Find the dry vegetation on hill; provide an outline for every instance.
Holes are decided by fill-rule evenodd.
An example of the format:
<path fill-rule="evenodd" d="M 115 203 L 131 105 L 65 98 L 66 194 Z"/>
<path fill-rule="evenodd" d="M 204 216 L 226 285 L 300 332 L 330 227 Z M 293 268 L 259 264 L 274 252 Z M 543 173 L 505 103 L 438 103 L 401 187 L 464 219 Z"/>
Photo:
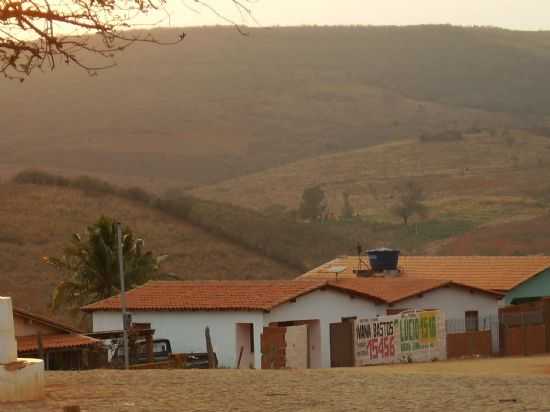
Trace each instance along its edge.
<path fill-rule="evenodd" d="M 320 184 L 328 197 L 329 208 L 338 216 L 342 206 L 342 193 L 347 192 L 357 213 L 374 222 L 398 221 L 389 211 L 390 206 L 395 203 L 399 184 L 407 180 L 413 180 L 425 190 L 427 198 L 426 202 L 430 209 L 430 218 L 441 219 L 463 219 L 472 221 L 475 225 L 511 219 L 529 218 L 545 213 L 546 205 L 539 200 L 547 186 L 545 177 L 550 175 L 550 139 L 518 131 L 470 133 L 455 141 L 436 141 L 406 140 L 298 162 L 251 175 L 196 189 L 192 192 L 197 196 L 263 210 L 275 204 L 279 204 L 288 208 L 298 208 L 303 188 Z"/>
<path fill-rule="evenodd" d="M 301 161 L 255 174 L 196 189 L 192 192 L 195 196 L 252 208 L 261 211 L 287 211 L 298 207 L 304 188 L 320 184 L 327 196 L 329 208 L 337 218 L 343 207 L 343 193 L 348 193 L 351 204 L 361 218 L 352 222 L 333 222 L 328 225 L 331 231 L 343 237 L 357 239 L 366 234 L 366 246 L 389 245 L 401 248 L 405 253 L 502 255 L 509 254 L 533 254 L 548 253 L 548 244 L 545 240 L 550 188 L 546 179 L 550 174 L 550 138 L 515 129 L 464 134 L 461 139 L 441 141 L 412 139 Z M 420 219 L 416 217 L 408 228 L 400 225 L 398 217 L 392 214 L 391 210 L 398 200 L 402 183 L 413 181 L 425 191 L 428 214 Z"/>
<path fill-rule="evenodd" d="M 59 279 L 50 266 L 42 262 L 42 256 L 59 256 L 73 232 L 83 232 L 87 225 L 96 221 L 101 214 L 112 216 L 131 226 L 137 234 L 145 239 L 147 248 L 159 254 L 168 253 L 169 259 L 163 263 L 162 270 L 173 273 L 184 279 L 271 278 L 293 277 L 296 271 L 284 265 L 206 232 L 202 229 L 153 209 L 113 196 L 85 194 L 76 189 L 31 185 L 0 184 L 0 255 L 2 283 L 0 287 L 0 294 L 14 296 L 15 305 L 44 314 L 48 314 L 48 304 L 54 286 Z"/>

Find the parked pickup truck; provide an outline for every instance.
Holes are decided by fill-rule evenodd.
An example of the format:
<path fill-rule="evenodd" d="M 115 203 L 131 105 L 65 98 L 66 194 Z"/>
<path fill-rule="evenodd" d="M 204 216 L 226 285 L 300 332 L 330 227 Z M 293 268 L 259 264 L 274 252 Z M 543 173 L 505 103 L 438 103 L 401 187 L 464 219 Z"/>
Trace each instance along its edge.
<path fill-rule="evenodd" d="M 172 354 L 172 350 L 170 342 L 168 339 L 159 339 L 153 341 L 153 362 L 165 362 L 170 360 Z M 187 368 L 197 368 L 204 369 L 208 368 L 208 353 L 187 353 L 181 355 L 184 359 L 186 369 Z M 135 342 L 135 347 L 130 360 L 130 364 L 135 365 L 149 363 L 146 343 L 144 340 Z M 115 350 L 111 363 L 112 367 L 121 367 L 124 363 L 124 352 L 123 345 L 119 344 Z"/>
<path fill-rule="evenodd" d="M 171 345 L 169 339 L 159 339 L 153 341 L 153 362 L 160 362 L 169 360 L 172 353 Z M 145 340 L 135 342 L 134 350 L 131 353 L 130 363 L 133 364 L 148 363 L 149 359 Z M 111 361 L 113 366 L 116 366 L 124 364 L 124 348 L 122 344 L 118 344 L 116 348 Z"/>

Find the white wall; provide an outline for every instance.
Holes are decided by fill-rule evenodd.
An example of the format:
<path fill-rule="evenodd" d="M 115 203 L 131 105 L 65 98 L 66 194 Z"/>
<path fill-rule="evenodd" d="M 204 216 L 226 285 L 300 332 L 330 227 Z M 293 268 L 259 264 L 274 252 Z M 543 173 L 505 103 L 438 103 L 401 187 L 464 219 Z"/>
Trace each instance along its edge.
<path fill-rule="evenodd" d="M 424 293 L 422 297 L 413 297 L 397 303 L 392 306 L 393 308 L 414 309 L 439 309 L 443 311 L 447 320 L 451 326 L 454 320 L 459 327 L 465 319 L 465 311 L 478 311 L 478 316 L 481 328 L 483 327 L 482 322 L 488 318 L 490 323 L 486 327 L 491 328 L 492 336 L 492 348 L 495 352 L 499 350 L 498 315 L 499 300 L 494 296 L 475 291 L 470 292 L 468 289 L 455 286 L 449 286 Z"/>
<path fill-rule="evenodd" d="M 254 357 L 254 353 L 251 352 L 251 343 L 250 338 L 251 330 L 254 324 L 242 323 L 237 325 L 236 330 L 236 357 L 237 361 L 235 365 L 237 364 L 239 357 L 241 348 L 243 348 L 242 359 L 241 357 L 240 368 L 242 369 L 246 369 L 251 367 L 255 367 Z M 261 348 L 256 349 L 256 346 L 253 350 L 261 350 Z"/>
<path fill-rule="evenodd" d="M 221 366 L 235 367 L 240 347 L 237 342 L 237 323 L 252 323 L 254 328 L 254 363 L 256 368 L 261 368 L 261 346 L 260 339 L 263 328 L 271 323 L 294 321 L 320 321 L 310 325 L 310 355 L 311 367 L 330 367 L 330 324 L 340 322 L 342 318 L 355 316 L 359 319 L 371 318 L 386 314 L 387 305 L 352 296 L 342 292 L 327 289 L 315 291 L 274 309 L 270 313 L 256 312 L 203 311 L 191 312 L 133 312 L 133 321 L 150 323 L 155 332 L 155 338 L 169 338 L 174 352 L 204 352 L 206 348 L 203 328 L 210 326 L 213 345 Z M 391 306 L 395 308 L 420 309 L 439 309 L 443 311 L 447 319 L 464 319 L 466 310 L 478 310 L 480 320 L 487 316 L 498 316 L 498 302 L 493 296 L 457 287 L 447 287 L 425 293 L 420 297 L 410 298 Z M 93 331 L 122 329 L 122 320 L 119 312 L 94 312 L 93 317 Z"/>
<path fill-rule="evenodd" d="M 151 323 L 151 328 L 155 330 L 155 339 L 167 338 L 171 341 L 172 351 L 176 353 L 206 352 L 204 327 L 209 326 L 214 350 L 218 357 L 219 365 L 223 367 L 236 367 L 238 352 L 236 345 L 237 323 L 254 323 L 254 344 L 256 349 L 254 355 L 256 368 L 261 366 L 260 338 L 263 325 L 263 312 L 206 311 L 185 312 L 165 311 L 145 312 L 137 311 L 132 313 L 133 322 Z M 119 330 L 123 327 L 120 312 L 112 312 L 99 311 L 93 313 L 93 331 Z"/>
<path fill-rule="evenodd" d="M 415 309 L 439 309 L 443 311 L 447 319 L 465 319 L 465 311 L 478 311 L 480 320 L 485 317 L 498 315 L 498 309 L 499 301 L 494 296 L 479 292 L 471 292 L 467 289 L 454 286 L 450 286 L 434 290 L 423 294 L 422 297 L 413 297 L 399 302 L 393 305 L 392 308 Z"/>
<path fill-rule="evenodd" d="M 320 337 L 321 367 L 330 367 L 330 324 L 339 322 L 345 317 L 371 318 L 385 313 L 386 305 L 378 305 L 371 301 L 356 297 L 351 297 L 345 293 L 328 289 L 326 290 L 318 290 L 304 296 L 297 298 L 296 302 L 283 305 L 276 308 L 264 315 L 264 322 L 265 326 L 272 322 L 278 322 L 302 320 L 320 320 Z"/>

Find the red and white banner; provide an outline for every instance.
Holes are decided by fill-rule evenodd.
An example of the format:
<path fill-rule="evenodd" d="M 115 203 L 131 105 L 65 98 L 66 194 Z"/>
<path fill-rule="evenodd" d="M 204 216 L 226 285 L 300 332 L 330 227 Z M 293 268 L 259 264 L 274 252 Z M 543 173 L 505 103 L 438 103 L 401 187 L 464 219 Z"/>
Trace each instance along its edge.
<path fill-rule="evenodd" d="M 414 311 L 406 312 L 396 315 L 378 317 L 374 319 L 363 319 L 355 321 L 355 364 L 359 366 L 388 363 L 415 362 L 446 359 L 446 342 L 445 321 L 443 313 L 437 310 L 429 311 Z"/>

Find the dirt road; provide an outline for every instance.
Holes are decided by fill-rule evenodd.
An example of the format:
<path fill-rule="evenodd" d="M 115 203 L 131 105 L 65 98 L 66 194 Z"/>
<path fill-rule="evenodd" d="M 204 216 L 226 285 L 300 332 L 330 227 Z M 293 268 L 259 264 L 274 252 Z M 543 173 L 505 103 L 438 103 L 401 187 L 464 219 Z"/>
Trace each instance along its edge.
<path fill-rule="evenodd" d="M 540 357 L 445 362 L 344 369 L 260 371 L 217 370 L 213 371 L 196 370 L 132 371 L 49 372 L 47 376 L 47 400 L 22 404 L 0 404 L 0 411 L 18 412 L 22 411 L 59 412 L 65 405 L 78 404 L 83 412 L 205 411 L 446 411 L 550 411 L 550 356 Z"/>

